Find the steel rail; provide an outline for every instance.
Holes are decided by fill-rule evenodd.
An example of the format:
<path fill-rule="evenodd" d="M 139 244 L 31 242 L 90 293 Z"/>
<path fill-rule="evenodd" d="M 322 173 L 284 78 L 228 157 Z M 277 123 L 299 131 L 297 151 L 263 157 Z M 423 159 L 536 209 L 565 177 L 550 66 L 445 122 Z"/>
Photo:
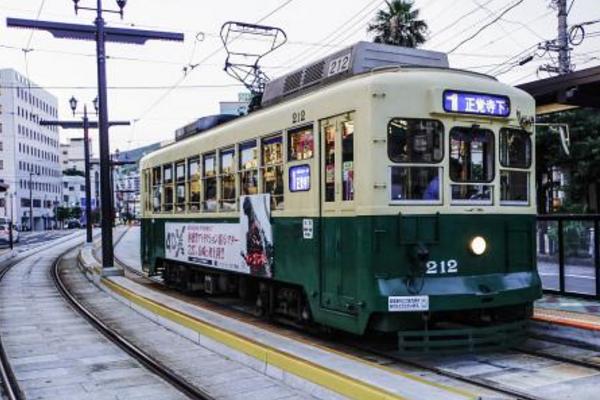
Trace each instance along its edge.
<path fill-rule="evenodd" d="M 0 378 L 4 391 L 4 395 L 10 400 L 21 400 L 25 398 L 12 369 L 7 355 L 2 342 L 1 335 L 0 336 Z M 0 271 L 0 281 L 4 278 L 5 274 L 15 265 L 23 260 L 19 258 L 8 263 L 7 262 Z"/>
<path fill-rule="evenodd" d="M 60 274 L 60 264 L 66 254 L 74 249 L 69 249 L 58 257 L 54 262 L 50 273 L 59 292 L 67 302 L 95 328 L 112 342 L 138 361 L 153 373 L 160 377 L 191 399 L 198 400 L 216 400 L 206 392 L 194 386 L 174 372 L 167 368 L 105 323 L 85 307 L 69 290 L 67 286 L 62 280 Z"/>

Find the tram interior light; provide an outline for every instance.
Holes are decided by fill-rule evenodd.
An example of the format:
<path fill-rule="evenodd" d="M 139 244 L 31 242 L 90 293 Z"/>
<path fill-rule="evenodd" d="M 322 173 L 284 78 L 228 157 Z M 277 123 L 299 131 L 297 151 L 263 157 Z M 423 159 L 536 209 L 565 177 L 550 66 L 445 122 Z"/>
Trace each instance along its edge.
<path fill-rule="evenodd" d="M 483 237 L 479 236 L 475 236 L 471 241 L 469 246 L 471 251 L 476 255 L 481 255 L 486 252 L 487 247 L 487 243 L 486 241 Z"/>

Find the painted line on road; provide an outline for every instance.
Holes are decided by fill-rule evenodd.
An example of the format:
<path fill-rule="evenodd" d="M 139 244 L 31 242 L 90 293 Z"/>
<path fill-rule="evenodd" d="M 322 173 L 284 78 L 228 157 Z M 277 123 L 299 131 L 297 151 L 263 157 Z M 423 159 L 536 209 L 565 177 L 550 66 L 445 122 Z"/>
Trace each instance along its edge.
<path fill-rule="evenodd" d="M 595 280 L 595 276 L 591 276 L 574 274 L 565 274 L 565 278 L 571 277 L 574 278 L 591 280 Z M 543 273 L 539 272 L 537 273 L 541 276 L 558 276 L 561 274 L 557 273 Z"/>

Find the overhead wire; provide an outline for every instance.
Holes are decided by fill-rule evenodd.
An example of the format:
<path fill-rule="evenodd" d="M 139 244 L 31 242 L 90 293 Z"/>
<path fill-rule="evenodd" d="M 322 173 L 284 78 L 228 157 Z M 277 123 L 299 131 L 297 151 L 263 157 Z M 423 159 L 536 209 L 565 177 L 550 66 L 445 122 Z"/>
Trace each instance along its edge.
<path fill-rule="evenodd" d="M 146 108 L 139 115 L 134 121 L 134 124 L 139 122 L 145 117 L 156 107 L 161 103 L 178 87 L 188 78 L 195 69 L 216 55 L 223 51 L 223 47 L 221 46 L 216 48 L 201 60 L 200 61 L 189 66 L 190 67 L 189 72 L 183 75 L 160 96 Z M 293 0 L 286 0 L 268 14 L 267 14 L 256 21 L 255 23 L 259 23 L 281 10 L 286 6 L 290 4 Z"/>
<path fill-rule="evenodd" d="M 524 0 L 518 0 L 504 10 L 495 18 L 481 27 L 475 32 L 455 46 L 450 50 L 446 53 L 450 54 L 456 50 L 461 47 L 466 43 L 473 39 L 490 26 L 498 21 L 505 15 L 512 10 L 518 6 L 523 3 Z"/>
<path fill-rule="evenodd" d="M 336 39 L 345 32 L 344 28 L 350 24 L 355 22 L 354 20 L 358 17 L 364 17 L 365 14 L 369 15 L 370 9 L 371 11 L 375 3 L 377 8 L 385 1 L 379 0 L 372 0 L 353 14 L 341 24 L 337 26 L 326 35 L 319 40 L 318 42 L 330 45 Z M 314 57 L 318 54 L 318 50 L 314 50 L 307 52 L 300 52 L 283 62 L 286 64 L 294 65 L 299 59 L 303 59 L 307 60 Z"/>

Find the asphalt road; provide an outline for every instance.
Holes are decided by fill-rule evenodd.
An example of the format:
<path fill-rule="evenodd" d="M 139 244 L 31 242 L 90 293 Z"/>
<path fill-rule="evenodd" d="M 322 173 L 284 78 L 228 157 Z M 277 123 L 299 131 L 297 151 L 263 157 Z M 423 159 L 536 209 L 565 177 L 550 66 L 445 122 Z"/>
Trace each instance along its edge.
<path fill-rule="evenodd" d="M 593 266 L 573 265 L 566 263 L 565 268 L 565 290 L 570 292 L 596 295 L 595 283 L 596 277 L 596 273 Z M 542 261 L 538 261 L 538 269 L 543 285 L 543 289 L 559 290 L 559 267 L 558 262 L 554 263 Z"/>
<path fill-rule="evenodd" d="M 53 231 L 46 231 L 24 232 L 20 232 L 19 242 L 15 243 L 14 247 L 17 252 L 22 252 L 30 249 L 44 242 L 59 238 L 72 233 L 76 230 L 55 230 Z M 0 255 L 9 249 L 8 245 L 2 244 L 0 247 Z"/>

